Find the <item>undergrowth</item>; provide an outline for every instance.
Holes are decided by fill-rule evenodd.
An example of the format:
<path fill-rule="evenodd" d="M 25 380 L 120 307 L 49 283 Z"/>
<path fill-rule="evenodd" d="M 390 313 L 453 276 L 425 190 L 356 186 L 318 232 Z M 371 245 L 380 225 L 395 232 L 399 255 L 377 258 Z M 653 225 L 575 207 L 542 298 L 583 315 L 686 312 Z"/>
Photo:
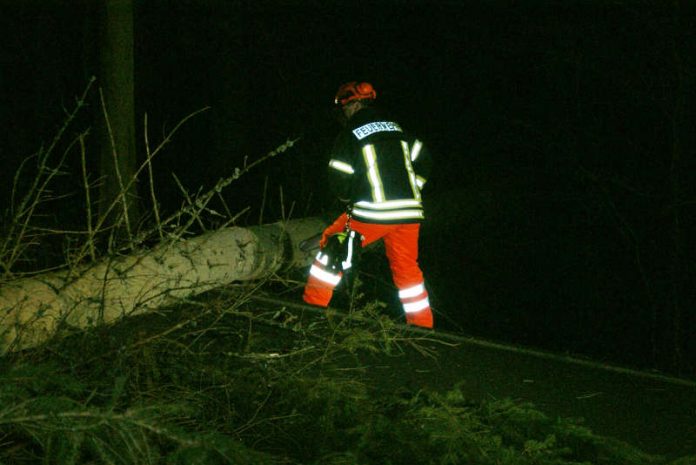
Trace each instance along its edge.
<path fill-rule="evenodd" d="M 457 386 L 446 392 L 398 389 L 378 383 L 364 361 L 368 353 L 386 357 L 435 356 L 430 340 L 405 332 L 380 313 L 380 304 L 366 304 L 348 316 L 332 315 L 328 318 L 251 302 L 243 292 L 208 297 L 152 315 L 133 318 L 108 328 L 99 328 L 54 340 L 42 348 L 5 357 L 0 368 L 0 462 L 4 464 L 370 464 L 498 464 L 502 465 L 553 464 L 665 464 L 666 460 L 646 454 L 626 444 L 594 435 L 590 430 L 571 420 L 550 418 L 532 406 L 507 400 L 471 402 Z"/>
<path fill-rule="evenodd" d="M 402 328 L 384 313 L 384 303 L 365 301 L 358 285 L 352 288 L 348 315 L 328 313 L 319 315 L 259 301 L 259 282 L 254 289 L 236 287 L 210 292 L 196 300 L 184 300 L 176 306 L 102 326 L 59 334 L 38 347 L 0 356 L 0 465 L 69 465 L 88 464 L 133 465 L 299 464 L 316 465 L 436 465 L 463 464 L 486 465 L 639 465 L 667 464 L 666 459 L 645 454 L 634 447 L 598 436 L 575 421 L 548 417 L 531 405 L 505 400 L 473 402 L 456 386 L 444 392 L 393 386 L 368 367 L 375 357 L 437 357 L 437 341 Z M 91 215 L 90 191 L 96 187 L 86 172 L 84 141 L 89 131 L 82 131 L 54 161 L 58 141 L 85 101 L 83 95 L 52 143 L 35 156 L 37 174 L 27 190 L 19 193 L 21 168 L 15 180 L 12 204 L 3 221 L 0 248 L 0 282 L 9 282 L 24 274 L 23 266 L 31 276 L 46 270 L 31 266 L 49 237 L 75 238 L 58 268 L 66 268 L 136 249 L 151 241 L 177 241 L 191 233 L 192 224 L 205 229 L 204 219 L 211 213 L 210 202 L 239 177 L 259 163 L 292 147 L 292 139 L 260 159 L 242 166 L 208 192 L 191 197 L 180 211 L 161 217 L 153 183 L 149 184 L 154 218 L 119 244 L 104 220 Z M 34 224 L 37 210 L 52 198 L 50 185 L 65 167 L 65 159 L 74 147 L 80 147 L 86 210 L 84 231 L 47 230 Z M 139 173 L 151 170 L 151 159 L 170 139 L 176 128 L 153 150 L 147 149 L 147 160 L 122 189 L 122 196 Z M 99 236 L 108 235 L 106 250 L 99 248 Z M 235 223 L 233 214 L 222 225 Z"/>

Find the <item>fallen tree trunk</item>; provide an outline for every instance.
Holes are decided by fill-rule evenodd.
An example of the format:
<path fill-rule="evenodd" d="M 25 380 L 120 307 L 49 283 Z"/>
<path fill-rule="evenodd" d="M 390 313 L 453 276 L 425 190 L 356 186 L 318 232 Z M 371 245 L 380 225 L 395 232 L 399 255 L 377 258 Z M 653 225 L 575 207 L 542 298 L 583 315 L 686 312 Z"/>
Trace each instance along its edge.
<path fill-rule="evenodd" d="M 300 250 L 299 245 L 302 241 L 320 232 L 325 225 L 319 219 L 302 219 L 250 228 L 228 228 L 208 233 L 189 239 L 163 243 L 152 249 L 114 258 L 91 265 L 79 271 L 69 270 L 11 281 L 0 287 L 0 354 L 36 346 L 53 336 L 61 325 L 83 328 L 110 323 L 124 317 L 143 313 L 231 282 L 252 280 L 266 277 L 284 268 L 308 265 L 312 257 Z"/>

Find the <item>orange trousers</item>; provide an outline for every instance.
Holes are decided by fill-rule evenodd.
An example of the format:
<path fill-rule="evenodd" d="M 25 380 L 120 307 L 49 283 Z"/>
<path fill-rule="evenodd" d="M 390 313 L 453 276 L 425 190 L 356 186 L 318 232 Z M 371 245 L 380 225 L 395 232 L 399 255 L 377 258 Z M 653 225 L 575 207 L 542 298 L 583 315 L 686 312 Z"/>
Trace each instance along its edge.
<path fill-rule="evenodd" d="M 406 323 L 428 328 L 433 328 L 433 316 L 422 272 L 418 264 L 418 242 L 420 223 L 398 224 L 378 224 L 366 223 L 351 219 L 350 227 L 361 234 L 364 238 L 362 242 L 363 247 L 383 238 L 394 284 L 398 290 L 398 295 L 404 311 Z M 320 250 L 310 269 L 309 277 L 304 289 L 303 300 L 309 304 L 325 307 L 329 305 L 335 288 L 342 278 L 342 273 L 332 272 L 325 267 L 329 258 Z M 347 219 L 345 212 L 331 225 L 323 233 L 320 245 L 323 249 L 329 236 L 344 230 Z"/>

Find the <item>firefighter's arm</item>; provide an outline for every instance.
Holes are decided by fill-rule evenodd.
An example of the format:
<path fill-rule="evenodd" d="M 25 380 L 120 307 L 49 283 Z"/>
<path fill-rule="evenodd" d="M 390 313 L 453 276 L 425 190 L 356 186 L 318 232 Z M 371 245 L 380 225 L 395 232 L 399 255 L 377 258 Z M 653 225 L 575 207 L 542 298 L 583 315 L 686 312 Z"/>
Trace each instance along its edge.
<path fill-rule="evenodd" d="M 319 244 L 322 249 L 326 246 L 329 237 L 334 234 L 338 233 L 344 230 L 347 220 L 347 215 L 348 214 L 344 213 L 338 217 L 333 224 L 332 224 L 323 231 L 321 239 Z"/>
<path fill-rule="evenodd" d="M 337 158 L 332 158 L 329 162 L 329 183 L 334 196 L 344 203 L 348 203 L 350 199 L 350 186 L 353 173 L 353 169 L 350 164 Z"/>
<path fill-rule="evenodd" d="M 414 139 L 410 148 L 411 162 L 416 175 L 416 179 L 419 189 L 422 189 L 427 181 L 432 168 L 432 158 L 428 146 L 419 139 Z"/>
<path fill-rule="evenodd" d="M 328 165 L 329 184 L 334 196 L 338 198 L 341 202 L 348 203 L 350 200 L 350 187 L 353 175 L 355 171 L 352 163 L 351 150 L 351 141 L 346 138 L 345 134 L 341 134 L 336 140 L 333 147 Z"/>

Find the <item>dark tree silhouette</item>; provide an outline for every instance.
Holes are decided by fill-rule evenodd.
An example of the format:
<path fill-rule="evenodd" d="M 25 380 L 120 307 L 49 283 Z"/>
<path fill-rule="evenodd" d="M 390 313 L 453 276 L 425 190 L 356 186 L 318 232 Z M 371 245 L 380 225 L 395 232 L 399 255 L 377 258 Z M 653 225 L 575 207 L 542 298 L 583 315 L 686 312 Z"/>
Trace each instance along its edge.
<path fill-rule="evenodd" d="M 100 93 L 104 117 L 101 134 L 100 174 L 102 178 L 100 193 L 100 215 L 110 215 L 110 224 L 119 224 L 119 232 L 129 234 L 138 217 L 136 185 L 132 180 L 137 167 L 135 136 L 134 93 L 134 37 L 133 0 L 104 0 L 103 6 L 100 57 Z"/>

